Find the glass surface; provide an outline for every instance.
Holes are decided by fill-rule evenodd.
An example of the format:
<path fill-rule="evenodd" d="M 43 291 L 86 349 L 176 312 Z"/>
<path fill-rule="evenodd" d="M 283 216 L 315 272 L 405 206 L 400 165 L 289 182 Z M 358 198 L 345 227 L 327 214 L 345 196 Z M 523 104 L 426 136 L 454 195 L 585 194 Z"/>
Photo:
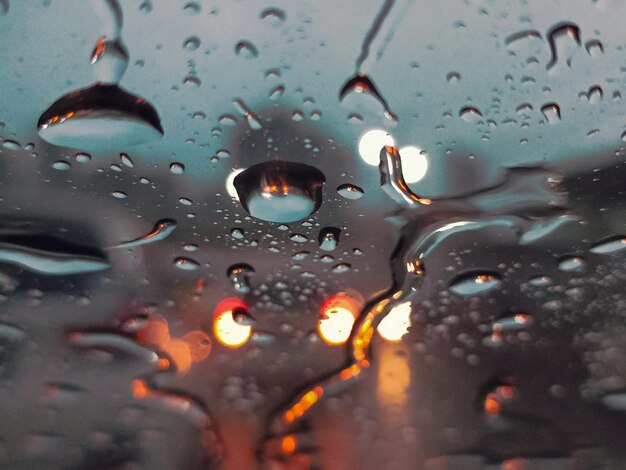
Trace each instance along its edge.
<path fill-rule="evenodd" d="M 616 0 L 252 1 L 102 0 L 0 0 L 0 469 L 355 469 L 626 470 L 626 142 L 625 93 L 626 3 Z"/>

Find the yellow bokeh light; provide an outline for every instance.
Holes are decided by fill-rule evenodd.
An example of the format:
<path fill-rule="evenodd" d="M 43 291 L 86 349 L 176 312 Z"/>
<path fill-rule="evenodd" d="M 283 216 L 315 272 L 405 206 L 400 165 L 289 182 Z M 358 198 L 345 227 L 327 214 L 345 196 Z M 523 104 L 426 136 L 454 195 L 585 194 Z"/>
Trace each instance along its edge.
<path fill-rule="evenodd" d="M 217 340 L 223 345 L 232 348 L 237 348 L 242 346 L 248 342 L 252 332 L 252 327 L 249 325 L 243 325 L 236 322 L 232 314 L 232 310 L 229 310 L 217 315 L 214 320 L 214 333 Z"/>
<path fill-rule="evenodd" d="M 329 345 L 340 345 L 345 343 L 348 339 L 355 321 L 354 313 L 348 309 L 343 307 L 338 306 L 333 308 L 329 309 L 324 312 L 324 316 L 318 323 L 318 330 L 322 339 Z"/>
<path fill-rule="evenodd" d="M 411 302 L 406 302 L 392 308 L 388 314 L 383 319 L 378 326 L 377 330 L 381 337 L 390 342 L 397 342 L 401 340 L 402 336 L 406 334 L 411 324 L 410 316 L 411 312 Z"/>

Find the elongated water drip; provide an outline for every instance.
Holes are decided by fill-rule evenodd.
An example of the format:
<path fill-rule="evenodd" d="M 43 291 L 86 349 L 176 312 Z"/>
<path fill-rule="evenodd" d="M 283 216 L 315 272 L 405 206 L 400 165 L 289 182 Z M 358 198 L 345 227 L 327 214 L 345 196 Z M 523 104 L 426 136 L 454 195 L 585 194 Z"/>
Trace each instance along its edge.
<path fill-rule="evenodd" d="M 406 183 L 403 176 L 400 154 L 395 147 L 387 146 L 381 148 L 379 169 L 381 176 L 381 186 L 384 192 L 398 203 L 408 207 L 415 207 L 419 205 L 430 205 L 432 201 L 429 199 L 421 197 L 412 192 Z"/>

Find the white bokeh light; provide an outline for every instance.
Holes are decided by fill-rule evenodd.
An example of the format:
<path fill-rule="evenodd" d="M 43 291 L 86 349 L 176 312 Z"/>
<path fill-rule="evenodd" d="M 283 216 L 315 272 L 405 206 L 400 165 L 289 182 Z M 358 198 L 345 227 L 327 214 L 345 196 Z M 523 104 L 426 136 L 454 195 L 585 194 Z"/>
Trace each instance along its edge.
<path fill-rule="evenodd" d="M 361 157 L 366 163 L 373 166 L 377 166 L 380 161 L 380 152 L 383 146 L 395 146 L 395 142 L 392 136 L 384 130 L 380 129 L 373 129 L 364 133 L 360 138 L 358 146 L 358 150 Z"/>
<path fill-rule="evenodd" d="M 390 312 L 385 316 L 378 326 L 377 330 L 381 337 L 391 342 L 397 342 L 401 340 L 402 336 L 408 332 L 408 329 L 411 325 L 410 315 L 411 313 L 411 302 L 406 302 L 392 308 Z"/>
<path fill-rule="evenodd" d="M 229 196 L 234 199 L 239 200 L 237 192 L 234 186 L 234 180 L 237 175 L 244 171 L 244 169 L 240 168 L 239 169 L 235 169 L 230 173 L 226 179 L 225 184 L 226 190 Z"/>
<path fill-rule="evenodd" d="M 425 176 L 428 169 L 428 159 L 422 150 L 414 146 L 406 146 L 399 149 L 401 161 L 403 176 L 406 183 L 415 183 L 421 180 Z"/>

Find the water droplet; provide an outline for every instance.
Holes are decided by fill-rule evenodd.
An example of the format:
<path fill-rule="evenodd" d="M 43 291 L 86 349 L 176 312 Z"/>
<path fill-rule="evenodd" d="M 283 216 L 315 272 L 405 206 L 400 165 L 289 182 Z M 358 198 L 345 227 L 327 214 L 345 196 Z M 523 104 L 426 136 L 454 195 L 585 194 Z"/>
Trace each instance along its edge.
<path fill-rule="evenodd" d="M 231 229 L 231 237 L 237 239 L 244 239 L 245 237 L 244 230 L 239 228 L 235 228 Z"/>
<path fill-rule="evenodd" d="M 12 150 L 20 150 L 21 148 L 20 144 L 17 142 L 13 140 L 5 139 L 7 140 L 4 140 L 2 145 L 6 148 Z"/>
<path fill-rule="evenodd" d="M 241 40 L 236 44 L 235 49 L 236 55 L 242 57 L 246 59 L 252 59 L 257 58 L 259 54 L 257 49 L 255 45 L 249 41 L 245 40 Z"/>
<path fill-rule="evenodd" d="M 561 119 L 560 107 L 555 103 L 549 103 L 542 106 L 541 111 L 549 124 L 553 125 L 559 123 Z"/>
<path fill-rule="evenodd" d="M 384 114 L 386 118 L 393 121 L 397 121 L 398 119 L 396 115 L 390 108 L 388 104 L 369 77 L 361 74 L 356 74 L 348 80 L 340 90 L 339 97 L 340 102 L 344 100 L 349 95 L 353 93 L 366 94 L 374 98 L 382 105 Z"/>
<path fill-rule="evenodd" d="M 322 201 L 322 188 L 325 178 L 320 171 L 310 166 L 294 162 L 278 161 L 269 161 L 255 165 L 240 173 L 235 177 L 233 183 L 242 205 L 253 217 L 271 222 L 288 223 L 304 219 L 320 208 Z"/>
<path fill-rule="evenodd" d="M 297 261 L 301 261 L 307 258 L 310 254 L 310 252 L 306 251 L 301 251 L 297 253 L 296 253 L 292 256 L 292 260 Z"/>
<path fill-rule="evenodd" d="M 449 72 L 446 76 L 446 81 L 451 84 L 455 84 L 459 82 L 461 79 L 461 74 L 457 72 Z"/>
<path fill-rule="evenodd" d="M 183 43 L 183 49 L 187 51 L 194 51 L 198 49 L 200 47 L 201 41 L 197 36 L 191 36 L 187 38 L 186 38 L 184 42 Z"/>
<path fill-rule="evenodd" d="M 569 272 L 576 271 L 582 271 L 587 266 L 583 258 L 574 256 L 575 257 L 567 257 L 563 259 L 559 263 L 559 269 L 563 271 Z"/>
<path fill-rule="evenodd" d="M 468 123 L 474 123 L 480 121 L 482 114 L 477 108 L 471 107 L 463 107 L 459 112 L 459 117 L 464 121 Z"/>
<path fill-rule="evenodd" d="M 285 22 L 286 16 L 285 12 L 283 10 L 276 8 L 270 7 L 263 10 L 260 15 L 260 18 L 263 19 L 269 20 L 273 26 L 278 26 Z"/>
<path fill-rule="evenodd" d="M 244 294 L 249 293 L 251 289 L 249 281 L 249 277 L 255 272 L 253 268 L 247 264 L 241 263 L 232 266 L 228 268 L 227 272 L 227 276 L 231 281 L 235 290 L 240 293 Z"/>
<path fill-rule="evenodd" d="M 183 6 L 183 11 L 188 14 L 193 15 L 199 14 L 201 10 L 201 6 L 198 3 L 194 2 L 189 2 Z"/>
<path fill-rule="evenodd" d="M 347 199 L 355 200 L 361 198 L 364 194 L 363 189 L 358 186 L 351 184 L 347 183 L 341 185 L 337 187 L 337 192 L 342 196 Z"/>
<path fill-rule="evenodd" d="M 198 87 L 202 84 L 200 78 L 195 75 L 186 75 L 183 80 L 183 84 L 192 87 Z"/>
<path fill-rule="evenodd" d="M 480 273 L 472 272 L 458 276 L 449 284 L 449 290 L 456 294 L 462 296 L 471 296 L 481 294 L 496 288 L 500 286 L 502 282 L 499 275 L 496 273 Z"/>
<path fill-rule="evenodd" d="M 337 228 L 333 227 L 325 227 L 320 231 L 318 239 L 320 249 L 326 251 L 332 251 L 336 249 L 338 244 L 341 230 Z"/>
<path fill-rule="evenodd" d="M 585 43 L 585 47 L 587 52 L 592 58 L 596 58 L 604 54 L 604 47 L 602 43 L 598 40 L 590 40 Z"/>
<path fill-rule="evenodd" d="M 241 99 L 237 99 L 232 102 L 235 108 L 241 115 L 245 117 L 251 129 L 256 130 L 262 129 L 262 125 L 260 119 Z"/>
<path fill-rule="evenodd" d="M 176 268 L 186 271 L 192 271 L 196 270 L 201 266 L 198 262 L 190 258 L 184 257 L 179 257 L 174 260 L 174 264 Z"/>
<path fill-rule="evenodd" d="M 97 82 L 108 84 L 117 84 L 121 79 L 127 69 L 129 60 L 128 52 L 120 39 L 107 40 L 105 37 L 101 37 L 97 42 L 94 48 L 90 59 Z"/>
<path fill-rule="evenodd" d="M 108 269 L 110 265 L 104 257 L 90 256 L 69 252 L 52 251 L 40 249 L 29 246 L 10 243 L 0 242 L 0 261 L 19 266 L 32 272 L 48 275 L 67 275 L 89 273 Z"/>
<path fill-rule="evenodd" d="M 223 125 L 233 126 L 237 124 L 237 118 L 234 116 L 230 114 L 222 114 L 218 119 L 219 123 Z"/>
<path fill-rule="evenodd" d="M 193 201 L 191 199 L 183 197 L 182 197 L 178 199 L 179 203 L 186 206 L 190 206 L 193 205 Z"/>
<path fill-rule="evenodd" d="M 541 34 L 535 30 L 524 30 L 512 34 L 508 36 L 505 40 L 505 45 L 509 46 L 521 40 L 533 38 L 540 39 L 542 38 Z"/>
<path fill-rule="evenodd" d="M 158 221 L 150 232 L 138 238 L 123 242 L 113 246 L 110 248 L 129 248 L 138 246 L 163 240 L 165 239 L 176 229 L 177 225 L 176 221 L 172 219 L 163 219 Z"/>
<path fill-rule="evenodd" d="M 578 26 L 572 23 L 559 23 L 550 30 L 547 36 L 551 52 L 551 59 L 545 68 L 549 71 L 558 70 L 557 65 L 565 63 L 569 68 L 571 65 L 571 61 L 575 53 L 579 48 L 581 43 L 580 38 L 580 30 Z"/>
<path fill-rule="evenodd" d="M 97 151 L 109 151 L 117 147 L 125 147 L 157 139 L 163 135 L 160 119 L 154 108 L 146 101 L 125 91 L 116 85 L 107 85 L 97 84 L 91 87 L 78 90 L 65 95 L 50 106 L 41 116 L 38 123 L 38 130 L 41 138 L 52 144 L 65 147 L 82 148 Z"/>
<path fill-rule="evenodd" d="M 76 153 L 75 156 L 76 161 L 80 163 L 89 163 L 91 160 L 91 155 L 90 155 L 86 153 Z"/>
<path fill-rule="evenodd" d="M 185 166 L 182 163 L 174 162 L 170 164 L 169 168 L 171 173 L 178 175 L 183 174 L 185 170 Z"/>
<path fill-rule="evenodd" d="M 225 159 L 230 158 L 231 154 L 228 150 L 224 149 L 219 149 L 216 153 L 215 157 L 216 156 L 219 159 Z"/>
<path fill-rule="evenodd" d="M 537 276 L 532 278 L 528 281 L 530 285 L 537 287 L 542 287 L 547 286 L 552 284 L 552 278 L 548 276 L 543 275 L 541 276 Z"/>
<path fill-rule="evenodd" d="M 274 100 L 278 100 L 284 93 L 285 89 L 283 85 L 279 85 L 270 91 L 269 95 L 270 99 Z"/>
<path fill-rule="evenodd" d="M 122 153 L 121 152 L 120 157 L 122 164 L 130 168 L 132 168 L 134 167 L 134 163 L 126 153 Z"/>
<path fill-rule="evenodd" d="M 127 194 L 125 192 L 121 191 L 115 191 L 111 193 L 112 196 L 119 199 L 123 199 L 127 198 Z"/>
<path fill-rule="evenodd" d="M 608 239 L 599 242 L 595 244 L 590 248 L 590 252 L 597 254 L 607 254 L 616 252 L 622 250 L 626 248 L 626 236 L 619 235 L 621 236 L 612 237 Z"/>
<path fill-rule="evenodd" d="M 309 240 L 308 239 L 305 235 L 297 233 L 293 233 L 295 234 L 290 235 L 290 240 L 295 242 L 298 243 L 304 243 Z"/>
<path fill-rule="evenodd" d="M 59 170 L 61 171 L 68 170 L 72 167 L 71 166 L 69 162 L 62 160 L 60 160 L 53 163 L 52 166 L 55 170 Z"/>
<path fill-rule="evenodd" d="M 332 272 L 336 274 L 341 274 L 346 273 L 351 270 L 351 265 L 348 263 L 340 263 L 332 267 Z"/>
<path fill-rule="evenodd" d="M 491 326 L 492 331 L 501 332 L 513 331 L 527 328 L 529 326 L 534 322 L 534 318 L 532 315 L 525 313 L 515 313 L 515 314 L 504 316 L 497 320 L 492 323 Z"/>

